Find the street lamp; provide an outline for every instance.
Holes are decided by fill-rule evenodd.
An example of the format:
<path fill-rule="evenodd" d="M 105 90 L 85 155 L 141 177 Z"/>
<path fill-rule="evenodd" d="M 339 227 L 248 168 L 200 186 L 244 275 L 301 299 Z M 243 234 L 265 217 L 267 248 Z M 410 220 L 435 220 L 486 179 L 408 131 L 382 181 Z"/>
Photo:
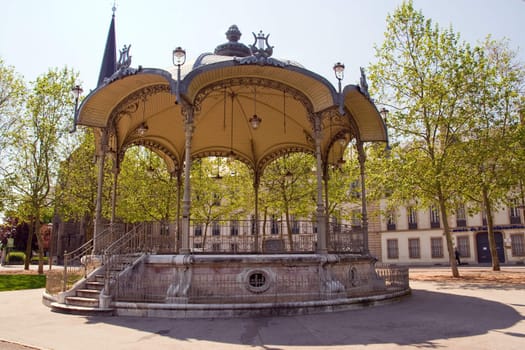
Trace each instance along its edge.
<path fill-rule="evenodd" d="M 336 77 L 338 81 L 338 92 L 341 93 L 341 81 L 342 81 L 344 77 L 344 73 L 345 65 L 340 62 L 338 62 L 334 64 L 333 69 Z"/>
<path fill-rule="evenodd" d="M 173 63 L 177 68 L 177 86 L 176 95 L 177 101 L 176 99 L 176 104 L 178 104 L 180 100 L 180 84 L 181 66 L 185 63 L 186 59 L 186 51 L 179 46 L 174 49 L 172 53 L 172 59 Z"/>
<path fill-rule="evenodd" d="M 83 88 L 79 85 L 75 85 L 71 90 L 71 94 L 72 94 L 75 100 L 74 115 L 73 127 L 70 131 L 71 133 L 76 131 L 77 118 L 78 110 L 78 102 L 80 97 L 83 92 Z"/>
<path fill-rule="evenodd" d="M 385 122 L 386 125 L 386 123 L 388 118 L 389 112 L 389 110 L 384 107 L 379 111 L 379 112 Z"/>
<path fill-rule="evenodd" d="M 345 67 L 343 63 L 339 62 L 338 62 L 334 64 L 333 68 L 335 75 L 335 76 L 338 81 L 338 96 L 339 102 L 338 100 L 340 114 L 344 114 L 342 102 L 342 81 L 344 77 L 344 71 Z"/>

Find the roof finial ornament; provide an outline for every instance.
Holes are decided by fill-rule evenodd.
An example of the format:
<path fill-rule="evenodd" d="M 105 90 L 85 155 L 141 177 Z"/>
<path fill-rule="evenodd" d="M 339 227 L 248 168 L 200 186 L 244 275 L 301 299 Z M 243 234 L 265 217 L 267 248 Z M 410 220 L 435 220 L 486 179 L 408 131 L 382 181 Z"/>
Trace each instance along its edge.
<path fill-rule="evenodd" d="M 252 33 L 254 37 L 254 41 L 253 45 L 250 45 L 251 56 L 247 57 L 240 58 L 236 58 L 236 61 L 240 64 L 250 64 L 267 65 L 271 65 L 281 67 L 288 65 L 288 63 L 282 61 L 271 57 L 273 53 L 273 46 L 270 46 L 268 42 L 269 34 L 265 35 L 261 29 L 258 34 Z"/>
<path fill-rule="evenodd" d="M 116 1 L 113 2 L 112 13 L 113 17 L 115 16 L 116 8 Z"/>
<path fill-rule="evenodd" d="M 131 64 L 131 60 L 130 51 L 131 44 L 127 46 L 125 45 L 124 45 L 122 50 L 119 50 L 120 54 L 119 60 L 117 64 L 117 70 L 129 68 Z"/>
<path fill-rule="evenodd" d="M 251 49 L 254 56 L 267 58 L 273 55 L 273 46 L 269 46 L 268 40 L 269 34 L 265 36 L 262 30 L 260 30 L 260 31 L 256 36 L 256 34 L 252 32 L 252 33 L 254 37 L 254 44 L 249 46 Z"/>
<path fill-rule="evenodd" d="M 361 92 L 369 99 L 370 99 L 370 97 L 368 89 L 368 84 L 366 78 L 365 69 L 362 67 L 360 67 L 361 74 L 359 87 L 360 87 Z"/>

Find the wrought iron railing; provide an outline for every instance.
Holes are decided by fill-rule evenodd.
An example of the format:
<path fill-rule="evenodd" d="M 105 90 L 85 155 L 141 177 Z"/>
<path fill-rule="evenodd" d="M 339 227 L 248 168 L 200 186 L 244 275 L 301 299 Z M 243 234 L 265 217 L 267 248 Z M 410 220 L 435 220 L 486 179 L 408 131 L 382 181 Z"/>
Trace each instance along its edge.
<path fill-rule="evenodd" d="M 409 268 L 406 266 L 396 266 L 389 264 L 379 263 L 375 263 L 375 269 L 377 276 L 385 281 L 386 289 L 390 291 L 401 291 L 409 289 Z"/>
<path fill-rule="evenodd" d="M 274 285 L 272 291 L 267 293 L 247 293 L 247 281 L 239 276 L 239 271 L 234 268 L 228 270 L 222 269 L 219 274 L 215 269 L 202 269 L 193 274 L 190 287 L 186 295 L 189 304 L 251 303 L 264 302 L 289 301 L 297 302 L 301 301 L 326 300 L 337 298 L 347 298 L 400 293 L 404 295 L 409 291 L 409 280 L 408 267 L 377 263 L 369 268 L 364 264 L 355 263 L 338 268 L 333 271 L 331 287 L 337 286 L 339 288 L 325 289 L 320 284 L 320 276 L 316 273 L 309 274 L 299 273 L 288 274 L 274 266 L 269 268 L 275 268 L 280 277 L 274 280 Z M 119 287 L 114 289 L 114 300 L 124 302 L 166 303 L 166 292 L 177 279 L 175 273 L 166 273 L 165 269 L 162 273 L 155 273 L 154 277 L 146 272 L 136 275 L 132 278 L 120 278 L 117 283 Z"/>
<path fill-rule="evenodd" d="M 143 223 L 132 226 L 130 231 L 120 237 L 105 248 L 103 256 L 103 263 L 105 270 L 105 282 L 104 291 L 105 295 L 110 295 L 113 293 L 112 288 L 117 285 L 116 282 L 120 273 L 135 262 L 141 255 L 152 251 L 153 244 L 152 237 L 150 230 L 151 226 Z"/>
<path fill-rule="evenodd" d="M 62 280 L 62 291 L 65 291 L 77 281 L 82 278 L 84 278 L 93 270 L 97 267 L 96 260 L 92 257 L 95 253 L 94 240 L 92 238 L 76 249 L 70 252 L 64 251 L 63 279 Z M 97 235 L 97 241 L 100 241 L 100 246 L 115 239 L 115 229 L 109 226 Z"/>
<path fill-rule="evenodd" d="M 316 251 L 317 243 L 317 224 L 312 221 L 294 221 L 289 228 L 285 221 L 259 223 L 260 231 L 259 235 L 255 234 L 255 221 L 232 220 L 228 221 L 219 220 L 207 225 L 196 221 L 191 221 L 190 228 L 190 249 L 191 253 L 236 254 L 269 253 L 312 253 Z M 328 226 L 328 251 L 335 253 L 359 253 L 363 251 L 363 231 L 350 225 L 331 223 Z"/>

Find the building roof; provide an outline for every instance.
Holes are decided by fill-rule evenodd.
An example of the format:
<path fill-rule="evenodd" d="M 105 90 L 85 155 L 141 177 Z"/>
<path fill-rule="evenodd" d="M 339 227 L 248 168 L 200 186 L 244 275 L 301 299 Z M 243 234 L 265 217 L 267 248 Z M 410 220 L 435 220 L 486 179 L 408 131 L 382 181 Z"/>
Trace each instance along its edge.
<path fill-rule="evenodd" d="M 349 85 L 342 90 L 342 99 L 328 80 L 291 60 L 272 58 L 273 48 L 268 45 L 268 36 L 254 34 L 255 42 L 249 48 L 250 56 L 246 50 L 247 46 L 239 43 L 240 31 L 233 25 L 227 32 L 228 43 L 219 45 L 213 53 L 204 53 L 181 67 L 180 82 L 177 82 L 178 66 L 165 69 L 123 66 L 114 74 L 86 97 L 79 108 L 78 124 L 94 128 L 97 136 L 103 127 L 110 131 L 109 148 L 122 156 L 127 148 L 133 145 L 143 145 L 152 149 L 164 158 L 170 171 L 181 168 L 185 150 L 185 122 L 189 109 L 194 111 L 194 127 L 191 151 L 192 158 L 211 156 L 226 156 L 233 152 L 236 158 L 244 162 L 257 171 L 262 171 L 268 162 L 284 153 L 298 151 L 315 153 L 314 133 L 315 119 L 320 117 L 322 130 L 321 151 L 326 162 L 337 159 L 333 145 L 342 138 L 349 142 L 353 137 L 363 141 L 387 141 L 386 126 L 363 86 Z M 251 127 L 250 120 L 255 113 L 262 120 L 257 130 Z M 147 125 L 147 131 L 142 134 L 137 132 L 140 125 Z M 266 39 L 266 45 L 257 46 L 257 40 Z M 177 102 L 177 86 L 180 98 Z"/>

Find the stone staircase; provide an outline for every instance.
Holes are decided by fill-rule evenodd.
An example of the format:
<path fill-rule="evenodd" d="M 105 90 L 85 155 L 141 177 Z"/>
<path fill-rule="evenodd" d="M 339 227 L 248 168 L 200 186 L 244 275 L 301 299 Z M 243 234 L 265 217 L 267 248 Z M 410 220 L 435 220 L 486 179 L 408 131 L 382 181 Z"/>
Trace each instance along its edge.
<path fill-rule="evenodd" d="M 70 291 L 70 295 L 65 296 L 63 303 L 57 301 L 50 304 L 51 310 L 56 312 L 89 316 L 93 316 L 97 315 L 104 316 L 109 316 L 114 314 L 114 308 L 100 307 L 100 296 L 105 286 L 105 282 L 106 276 L 105 272 L 106 266 L 97 270 L 82 284 L 76 289 Z M 142 255 L 130 255 L 120 259 L 119 264 L 111 264 L 109 276 L 118 276 L 122 271 L 138 262 Z"/>
<path fill-rule="evenodd" d="M 103 274 L 96 274 L 89 279 L 78 289 L 74 293 L 74 295 L 66 296 L 64 299 L 64 303 L 56 302 L 51 303 L 51 310 L 56 312 L 89 316 L 100 315 L 108 316 L 113 315 L 114 309 L 112 308 L 100 308 L 99 303 L 100 295 L 104 287 L 105 275 Z"/>

